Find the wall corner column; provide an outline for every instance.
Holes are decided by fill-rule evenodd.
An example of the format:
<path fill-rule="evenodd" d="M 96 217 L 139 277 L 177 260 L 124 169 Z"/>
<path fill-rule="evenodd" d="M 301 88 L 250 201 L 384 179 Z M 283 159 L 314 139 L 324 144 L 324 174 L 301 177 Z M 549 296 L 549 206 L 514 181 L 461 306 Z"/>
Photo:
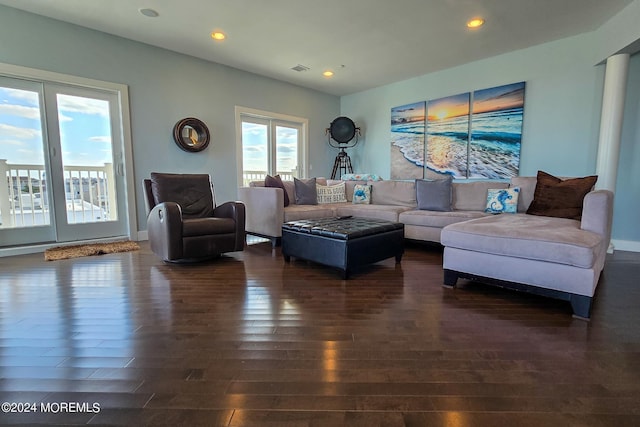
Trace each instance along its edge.
<path fill-rule="evenodd" d="M 615 192 L 619 158 L 624 109 L 630 54 L 617 54 L 607 58 L 606 65 L 600 128 L 597 158 L 596 171 L 598 178 L 596 189 L 607 189 Z"/>
<path fill-rule="evenodd" d="M 606 65 L 601 117 L 596 169 L 597 178 L 596 189 L 605 189 L 615 192 L 617 178 L 624 110 L 630 54 L 617 54 L 607 58 Z M 614 248 L 613 243 L 610 241 L 608 252 L 613 254 Z"/>

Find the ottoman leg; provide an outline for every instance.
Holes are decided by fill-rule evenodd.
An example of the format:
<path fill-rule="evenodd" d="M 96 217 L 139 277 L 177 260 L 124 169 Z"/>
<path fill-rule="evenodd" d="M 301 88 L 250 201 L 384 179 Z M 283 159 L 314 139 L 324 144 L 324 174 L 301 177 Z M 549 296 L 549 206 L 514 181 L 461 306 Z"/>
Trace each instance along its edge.
<path fill-rule="evenodd" d="M 444 280 L 443 287 L 449 288 L 453 288 L 456 286 L 458 278 L 458 273 L 455 271 L 447 269 L 445 269 L 444 272 Z"/>
<path fill-rule="evenodd" d="M 395 256 L 396 263 L 401 263 L 401 258 L 402 260 L 403 253 L 400 253 Z"/>

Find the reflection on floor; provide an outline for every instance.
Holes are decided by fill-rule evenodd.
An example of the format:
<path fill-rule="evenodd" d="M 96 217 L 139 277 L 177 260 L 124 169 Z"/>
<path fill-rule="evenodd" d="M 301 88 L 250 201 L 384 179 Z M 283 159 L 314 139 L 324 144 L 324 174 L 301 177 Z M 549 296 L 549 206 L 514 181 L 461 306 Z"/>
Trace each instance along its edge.
<path fill-rule="evenodd" d="M 228 254 L 209 262 L 192 265 L 165 264 L 152 254 L 144 241 L 140 251 L 45 263 L 41 253 L 0 259 L 0 401 L 10 403 L 0 415 L 0 424 L 230 426 L 640 426 L 640 271 L 640 254 L 617 252 L 609 258 L 596 298 L 591 323 L 572 319 L 569 304 L 464 281 L 456 290 L 442 289 L 442 249 L 408 244 L 401 265 L 390 259 L 358 270 L 345 282 L 337 271 L 298 259 L 285 264 L 279 250 L 266 242 L 248 245 L 243 252 Z"/>

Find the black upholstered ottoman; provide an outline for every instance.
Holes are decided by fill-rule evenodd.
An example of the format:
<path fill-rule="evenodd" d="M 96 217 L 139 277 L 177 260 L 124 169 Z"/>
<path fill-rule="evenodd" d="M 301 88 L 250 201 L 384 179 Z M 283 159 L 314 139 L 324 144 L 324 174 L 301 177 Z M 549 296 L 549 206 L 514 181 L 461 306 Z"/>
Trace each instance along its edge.
<path fill-rule="evenodd" d="M 404 224 L 382 220 L 351 217 L 347 218 L 338 218 L 333 217 L 293 221 L 282 224 L 282 253 L 286 262 L 290 262 L 290 257 L 294 257 L 304 259 L 340 269 L 345 280 L 349 274 L 356 267 L 380 261 L 392 257 L 399 263 L 403 254 Z"/>

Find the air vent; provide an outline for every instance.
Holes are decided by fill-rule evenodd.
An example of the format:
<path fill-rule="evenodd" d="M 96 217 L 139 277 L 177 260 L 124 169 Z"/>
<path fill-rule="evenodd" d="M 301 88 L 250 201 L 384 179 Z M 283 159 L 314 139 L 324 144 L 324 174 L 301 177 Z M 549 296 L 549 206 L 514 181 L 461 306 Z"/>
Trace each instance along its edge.
<path fill-rule="evenodd" d="M 291 68 L 293 70 L 298 72 L 302 72 L 310 70 L 310 68 L 306 66 L 299 64 Z"/>

